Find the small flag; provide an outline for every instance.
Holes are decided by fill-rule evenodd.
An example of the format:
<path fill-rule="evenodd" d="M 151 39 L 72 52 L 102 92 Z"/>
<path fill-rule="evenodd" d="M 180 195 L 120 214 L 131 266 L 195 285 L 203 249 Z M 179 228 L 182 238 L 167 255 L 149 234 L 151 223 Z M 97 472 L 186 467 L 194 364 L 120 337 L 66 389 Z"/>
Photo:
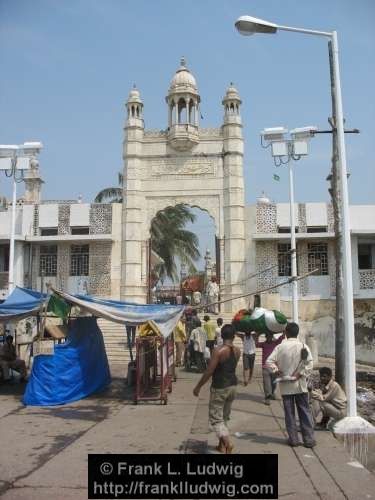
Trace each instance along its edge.
<path fill-rule="evenodd" d="M 277 181 L 280 181 L 280 176 L 276 175 L 278 174 L 273 174 L 273 179 Z"/>
<path fill-rule="evenodd" d="M 59 317 L 64 320 L 66 320 L 69 314 L 71 308 L 70 305 L 57 295 L 53 294 L 50 298 L 48 304 L 47 311 L 52 312 L 58 317 Z"/>

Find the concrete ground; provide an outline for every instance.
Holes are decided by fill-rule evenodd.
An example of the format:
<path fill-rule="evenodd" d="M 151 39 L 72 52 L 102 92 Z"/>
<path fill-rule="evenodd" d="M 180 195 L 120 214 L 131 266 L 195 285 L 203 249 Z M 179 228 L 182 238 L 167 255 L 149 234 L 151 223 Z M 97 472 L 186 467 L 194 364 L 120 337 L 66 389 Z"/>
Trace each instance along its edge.
<path fill-rule="evenodd" d="M 141 403 L 136 406 L 131 403 L 124 381 L 125 370 L 117 368 L 112 371 L 114 380 L 110 388 L 103 393 L 69 405 L 48 408 L 24 407 L 20 401 L 23 390 L 22 384 L 0 386 L 0 497 L 5 500 L 87 499 L 87 453 L 164 453 L 215 453 L 216 436 L 208 430 L 207 412 L 208 386 L 203 389 L 198 400 L 191 393 L 199 375 L 195 373 L 187 373 L 181 368 L 167 406 L 154 403 Z M 341 444 L 328 432 L 317 432 L 317 447 L 312 450 L 303 447 L 291 448 L 285 444 L 283 412 L 280 400 L 274 401 L 269 408 L 263 404 L 261 381 L 258 366 L 256 376 L 248 387 L 239 384 L 238 396 L 233 406 L 231 429 L 236 453 L 277 453 L 279 457 L 279 498 L 291 499 L 375 499 L 375 476 L 348 455 Z"/>

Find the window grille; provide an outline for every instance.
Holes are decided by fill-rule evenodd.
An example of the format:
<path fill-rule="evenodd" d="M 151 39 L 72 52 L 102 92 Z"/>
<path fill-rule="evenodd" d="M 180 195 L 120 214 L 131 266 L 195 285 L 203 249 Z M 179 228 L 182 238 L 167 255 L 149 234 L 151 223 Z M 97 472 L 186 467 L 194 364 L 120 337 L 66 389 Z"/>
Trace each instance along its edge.
<path fill-rule="evenodd" d="M 328 275 L 328 250 L 327 243 L 309 243 L 308 246 L 308 273 L 316 269 L 318 270 L 312 274 L 317 275 Z"/>
<path fill-rule="evenodd" d="M 358 244 L 358 265 L 359 269 L 364 270 L 369 270 L 373 268 L 375 263 L 372 257 L 374 253 L 375 255 L 374 249 L 374 245 L 368 244 Z"/>
<path fill-rule="evenodd" d="M 291 253 L 287 253 L 291 251 L 291 245 L 289 244 L 278 244 L 278 275 L 281 276 L 291 276 Z"/>
<path fill-rule="evenodd" d="M 89 245 L 71 245 L 70 272 L 70 276 L 89 276 Z"/>
<path fill-rule="evenodd" d="M 39 273 L 40 276 L 57 276 L 57 245 L 42 245 L 40 248 Z"/>

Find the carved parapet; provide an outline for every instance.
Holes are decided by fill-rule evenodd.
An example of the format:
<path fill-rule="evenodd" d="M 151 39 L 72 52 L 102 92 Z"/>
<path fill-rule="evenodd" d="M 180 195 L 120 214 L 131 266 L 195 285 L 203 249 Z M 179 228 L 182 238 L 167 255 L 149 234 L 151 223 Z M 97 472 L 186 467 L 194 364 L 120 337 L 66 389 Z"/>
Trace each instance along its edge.
<path fill-rule="evenodd" d="M 180 124 L 171 126 L 167 136 L 169 144 L 175 149 L 179 151 L 186 151 L 191 149 L 199 143 L 199 136 L 198 127 L 192 125 L 186 124 Z"/>

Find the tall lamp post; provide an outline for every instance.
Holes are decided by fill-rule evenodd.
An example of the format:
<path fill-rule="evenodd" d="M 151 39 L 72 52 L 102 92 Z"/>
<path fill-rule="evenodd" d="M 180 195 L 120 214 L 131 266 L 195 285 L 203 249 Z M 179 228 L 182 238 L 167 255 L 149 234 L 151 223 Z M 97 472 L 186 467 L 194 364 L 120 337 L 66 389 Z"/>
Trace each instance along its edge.
<path fill-rule="evenodd" d="M 14 258 L 15 236 L 16 208 L 17 197 L 16 188 L 18 183 L 23 181 L 23 171 L 30 168 L 30 159 L 40 152 L 43 146 L 41 142 L 26 142 L 21 145 L 0 145 L 0 171 L 4 171 L 6 176 L 13 178 L 12 201 L 11 229 L 10 238 L 9 265 L 8 294 L 10 294 L 15 287 L 14 270 Z"/>
<path fill-rule="evenodd" d="M 332 42 L 333 64 L 333 75 L 335 84 L 332 88 L 336 110 L 337 124 L 337 138 L 338 162 L 340 170 L 341 210 L 342 219 L 344 303 L 345 345 L 346 373 L 346 382 L 348 402 L 348 408 L 347 417 L 335 425 L 335 432 L 354 433 L 368 432 L 375 429 L 368 422 L 357 416 L 356 388 L 355 348 L 354 325 L 353 290 L 352 275 L 351 246 L 349 220 L 349 211 L 346 158 L 343 111 L 338 53 L 338 40 L 336 31 L 329 32 L 278 25 L 264 20 L 245 15 L 238 18 L 234 25 L 240 34 L 247 36 L 257 33 L 274 34 L 279 30 L 300 33 L 328 38 Z"/>
<path fill-rule="evenodd" d="M 290 131 L 291 139 L 287 139 L 286 135 L 288 130 L 282 127 L 266 128 L 261 132 L 262 146 L 266 148 L 271 146 L 271 152 L 276 166 L 280 166 L 287 163 L 289 174 L 289 192 L 290 214 L 291 253 L 292 294 L 292 318 L 295 323 L 298 323 L 298 304 L 297 259 L 295 229 L 295 213 L 293 167 L 293 160 L 298 160 L 308 154 L 308 144 L 310 139 L 318 127 L 311 127 L 297 128 Z"/>

